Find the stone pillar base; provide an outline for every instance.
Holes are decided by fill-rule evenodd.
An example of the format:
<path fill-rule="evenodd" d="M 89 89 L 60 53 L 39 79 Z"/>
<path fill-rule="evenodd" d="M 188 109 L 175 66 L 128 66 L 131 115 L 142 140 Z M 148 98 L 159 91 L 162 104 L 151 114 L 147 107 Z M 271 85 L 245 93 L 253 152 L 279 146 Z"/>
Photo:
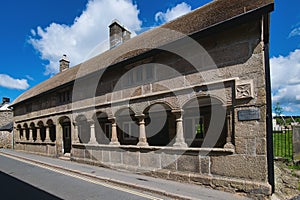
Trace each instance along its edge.
<path fill-rule="evenodd" d="M 96 140 L 92 140 L 87 143 L 89 144 L 98 144 Z"/>
<path fill-rule="evenodd" d="M 177 142 L 175 143 L 174 143 L 173 147 L 186 148 L 189 146 L 184 142 Z"/>
<path fill-rule="evenodd" d="M 50 139 L 45 139 L 44 142 L 47 143 L 52 142 Z"/>
<path fill-rule="evenodd" d="M 146 142 L 139 141 L 141 142 L 138 142 L 137 146 L 148 146 L 150 145 Z"/>
<path fill-rule="evenodd" d="M 109 145 L 113 146 L 117 146 L 121 144 L 117 141 L 112 142 L 114 141 L 110 142 Z"/>
<path fill-rule="evenodd" d="M 233 144 L 230 142 L 229 142 L 225 144 L 224 147 L 226 149 L 234 149 L 235 148 Z"/>

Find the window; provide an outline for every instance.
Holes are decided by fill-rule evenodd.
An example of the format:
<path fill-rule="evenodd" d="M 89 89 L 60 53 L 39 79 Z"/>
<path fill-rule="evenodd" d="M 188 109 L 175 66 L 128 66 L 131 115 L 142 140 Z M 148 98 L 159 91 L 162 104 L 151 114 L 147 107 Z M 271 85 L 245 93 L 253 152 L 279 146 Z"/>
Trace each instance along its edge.
<path fill-rule="evenodd" d="M 139 66 L 138 67 L 131 69 L 128 73 L 127 71 L 126 77 L 125 86 L 131 86 L 145 83 L 151 81 L 152 81 L 155 79 L 154 75 L 155 70 L 154 65 L 151 65 L 147 64 L 149 65 Z"/>
<path fill-rule="evenodd" d="M 104 129 L 105 135 L 109 138 L 111 138 L 111 132 L 112 128 L 111 123 L 105 123 L 105 131 Z"/>
<path fill-rule="evenodd" d="M 201 118 L 197 117 L 188 117 L 184 119 L 184 130 L 186 139 L 195 139 L 193 138 L 199 139 L 203 139 L 205 135 L 204 132 L 204 117 L 202 116 L 199 117 Z"/>
<path fill-rule="evenodd" d="M 123 136 L 124 140 L 135 140 L 136 138 L 137 137 L 132 136 L 138 134 L 138 129 L 136 128 L 138 128 L 135 124 L 134 122 L 123 122 L 123 127 L 122 132 L 123 130 Z"/>
<path fill-rule="evenodd" d="M 136 82 L 138 83 L 143 81 L 143 68 L 139 67 L 136 71 Z"/>
<path fill-rule="evenodd" d="M 154 76 L 153 77 L 154 73 L 154 67 L 152 66 L 145 66 L 146 68 L 146 79 L 149 80 L 153 80 Z"/>
<path fill-rule="evenodd" d="M 27 104 L 25 107 L 27 113 L 30 112 L 32 112 L 32 104 Z"/>
<path fill-rule="evenodd" d="M 66 100 L 69 102 L 71 100 L 70 95 L 71 97 L 70 91 L 67 91 L 66 94 L 67 95 Z"/>
<path fill-rule="evenodd" d="M 65 92 L 60 92 L 59 95 L 59 103 L 66 103 L 71 101 L 71 91 L 63 91 Z"/>
<path fill-rule="evenodd" d="M 128 75 L 128 84 L 126 85 L 133 85 L 134 83 L 134 77 L 133 79 L 134 75 L 133 71 L 130 71 Z"/>

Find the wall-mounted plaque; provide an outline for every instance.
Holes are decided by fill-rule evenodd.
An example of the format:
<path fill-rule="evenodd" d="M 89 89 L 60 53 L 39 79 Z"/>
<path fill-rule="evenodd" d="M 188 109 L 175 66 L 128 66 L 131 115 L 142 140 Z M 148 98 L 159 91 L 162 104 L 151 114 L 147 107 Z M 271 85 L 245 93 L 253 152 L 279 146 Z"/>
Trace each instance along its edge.
<path fill-rule="evenodd" d="M 241 99 L 254 98 L 253 84 L 253 80 L 246 80 L 242 81 L 237 81 L 236 84 L 236 99 Z"/>
<path fill-rule="evenodd" d="M 260 110 L 258 109 L 248 109 L 246 110 L 242 110 L 238 111 L 238 120 L 241 121 L 247 121 L 256 120 L 260 120 Z"/>

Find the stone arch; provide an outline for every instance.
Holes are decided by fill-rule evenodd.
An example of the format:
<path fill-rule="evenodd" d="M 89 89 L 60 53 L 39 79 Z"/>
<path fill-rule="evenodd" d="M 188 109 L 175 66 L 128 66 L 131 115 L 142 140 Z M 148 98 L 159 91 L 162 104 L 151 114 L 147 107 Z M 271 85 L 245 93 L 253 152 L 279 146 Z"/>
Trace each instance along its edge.
<path fill-rule="evenodd" d="M 24 138 L 24 134 L 21 124 L 18 124 L 17 127 L 19 139 L 22 140 Z"/>
<path fill-rule="evenodd" d="M 114 117 L 118 114 L 124 110 L 129 109 L 131 112 L 136 113 L 134 108 L 132 106 L 124 105 L 117 105 L 119 106 L 115 105 L 117 106 L 113 106 L 110 108 L 112 116 Z M 105 112 L 108 114 L 109 114 L 109 112 Z"/>
<path fill-rule="evenodd" d="M 37 139 L 37 127 L 36 127 L 34 122 L 31 122 L 30 124 L 30 128 L 32 132 L 32 138 L 35 142 Z"/>
<path fill-rule="evenodd" d="M 158 104 L 164 105 L 168 107 L 169 109 L 173 110 L 178 109 L 178 105 L 174 103 L 172 103 L 172 102 L 169 98 L 169 101 L 167 97 L 166 99 L 160 99 L 152 101 L 150 101 L 148 106 L 143 110 L 145 110 L 150 106 Z"/>
<path fill-rule="evenodd" d="M 223 147 L 226 142 L 227 130 L 226 108 L 224 108 L 224 102 L 218 98 L 211 96 L 196 96 L 188 100 L 183 106 L 183 123 L 184 137 L 187 144 L 191 147 L 209 147 L 211 148 L 216 147 Z"/>
<path fill-rule="evenodd" d="M 166 146 L 171 145 L 172 142 L 176 135 L 175 118 L 174 114 L 173 116 L 171 105 L 163 101 L 157 101 L 145 108 L 143 112 L 145 119 L 146 133 L 147 141 L 150 146 Z"/>
<path fill-rule="evenodd" d="M 183 101 L 181 106 L 182 108 L 190 102 L 196 99 L 204 99 L 209 100 L 207 99 L 212 99 L 214 103 L 218 102 L 219 104 L 226 105 L 227 103 L 225 100 L 220 97 L 214 94 L 210 94 L 204 93 L 205 94 L 199 93 L 195 95 L 193 95 L 189 98 L 187 98 L 187 99 Z"/>
<path fill-rule="evenodd" d="M 50 141 L 55 142 L 56 138 L 56 125 L 54 123 L 52 119 L 48 119 L 46 123 L 48 127 L 49 131 L 49 135 Z"/>
<path fill-rule="evenodd" d="M 110 142 L 111 135 L 112 131 L 112 126 L 110 120 L 109 122 L 109 117 L 107 113 L 103 110 L 102 111 L 98 111 L 93 117 L 93 119 L 95 123 L 95 131 L 96 141 L 100 144 L 109 144 Z"/>
<path fill-rule="evenodd" d="M 117 127 L 117 133 L 119 141 L 121 145 L 136 145 L 138 141 L 139 135 L 139 131 L 137 118 L 135 116 L 135 112 L 129 107 L 123 107 L 116 111 L 114 116 L 115 116 Z"/>
<path fill-rule="evenodd" d="M 47 125 L 51 125 L 54 124 L 53 120 L 52 119 L 48 119 L 46 122 Z"/>
<path fill-rule="evenodd" d="M 46 137 L 46 128 L 43 121 L 39 121 L 37 122 L 37 126 L 38 126 L 40 131 L 39 132 L 41 141 L 45 141 Z"/>
<path fill-rule="evenodd" d="M 99 110 L 98 112 L 105 112 L 107 114 L 108 118 L 113 118 L 114 117 L 111 107 L 108 107 L 103 110 Z"/>
<path fill-rule="evenodd" d="M 81 143 L 87 144 L 89 142 L 91 133 L 90 132 L 90 126 L 88 122 L 88 120 L 86 116 L 82 114 L 81 114 L 79 115 L 75 118 L 75 119 L 78 129 L 78 136 Z"/>

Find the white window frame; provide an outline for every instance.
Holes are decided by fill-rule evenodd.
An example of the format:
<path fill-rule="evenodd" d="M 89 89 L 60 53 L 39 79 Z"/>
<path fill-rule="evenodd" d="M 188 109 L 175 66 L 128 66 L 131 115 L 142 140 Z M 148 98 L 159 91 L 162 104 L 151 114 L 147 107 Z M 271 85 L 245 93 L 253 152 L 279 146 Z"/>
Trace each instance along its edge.
<path fill-rule="evenodd" d="M 145 66 L 133 69 L 132 69 L 126 74 L 126 78 L 124 80 L 124 86 L 131 87 L 129 86 L 134 86 L 140 84 L 151 81 L 155 81 L 156 79 L 156 67 L 155 65 L 151 66 L 151 72 L 152 76 L 151 77 L 147 77 L 149 76 L 148 73 L 149 67 L 150 66 L 146 65 Z"/>
<path fill-rule="evenodd" d="M 131 121 L 129 122 L 124 122 L 122 123 L 122 127 L 123 139 L 126 140 L 136 140 L 136 137 L 135 137 L 131 135 L 130 134 L 133 128 L 131 127 L 133 127 L 135 123 Z M 128 133 L 126 133 L 126 131 L 125 126 L 128 125 Z"/>

